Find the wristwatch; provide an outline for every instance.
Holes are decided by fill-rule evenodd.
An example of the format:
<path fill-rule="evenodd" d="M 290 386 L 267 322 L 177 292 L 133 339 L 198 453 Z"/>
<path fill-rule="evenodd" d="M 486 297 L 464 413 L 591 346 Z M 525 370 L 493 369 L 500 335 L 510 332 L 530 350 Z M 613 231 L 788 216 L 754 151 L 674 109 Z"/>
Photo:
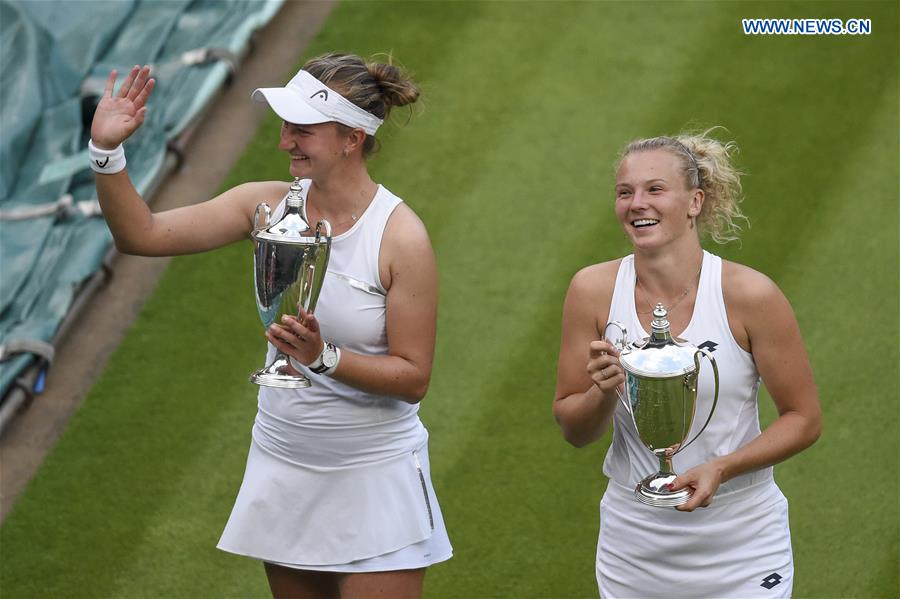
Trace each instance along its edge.
<path fill-rule="evenodd" d="M 317 359 L 309 365 L 309 369 L 316 374 L 323 374 L 330 375 L 336 368 L 340 359 L 340 349 L 329 342 L 325 342 L 323 351 Z"/>

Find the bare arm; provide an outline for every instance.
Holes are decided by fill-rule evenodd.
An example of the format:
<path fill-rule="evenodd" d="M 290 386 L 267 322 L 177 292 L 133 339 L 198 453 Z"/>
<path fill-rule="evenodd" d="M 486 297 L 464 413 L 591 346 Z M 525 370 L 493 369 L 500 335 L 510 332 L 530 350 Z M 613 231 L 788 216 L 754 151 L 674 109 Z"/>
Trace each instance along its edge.
<path fill-rule="evenodd" d="M 381 251 L 382 279 L 388 289 L 386 301 L 387 355 L 371 356 L 343 350 L 341 360 L 332 376 L 348 385 L 374 393 L 399 396 L 410 403 L 416 403 L 424 397 L 430 381 L 436 334 L 437 300 L 437 271 L 435 258 L 425 227 L 414 213 L 404 203 L 394 210 L 385 230 Z M 322 351 L 323 343 L 314 317 L 309 317 L 305 326 L 296 319 L 289 316 L 283 326 L 272 326 L 267 332 L 267 338 L 279 349 L 304 364 L 311 364 Z"/>
<path fill-rule="evenodd" d="M 147 256 L 166 256 L 197 253 L 223 246 L 248 237 L 252 226 L 252 216 L 258 203 L 267 202 L 273 211 L 289 187 L 285 182 L 266 182 L 248 183 L 235 187 L 208 201 L 154 214 L 133 187 L 126 170 L 112 175 L 96 175 L 96 185 L 101 207 L 118 249 L 124 253 Z"/>
<path fill-rule="evenodd" d="M 573 278 L 565 300 L 557 381 L 553 412 L 566 440 L 576 447 L 582 447 L 600 438 L 609 427 L 617 400 L 615 388 L 625 380 L 617 359 L 618 354 L 612 345 L 602 339 L 602 328 L 605 324 L 618 262 L 611 262 L 582 269 Z"/>
<path fill-rule="evenodd" d="M 779 463 L 812 445 L 821 434 L 821 410 L 812 372 L 796 319 L 787 299 L 774 283 L 763 275 L 743 266 L 727 263 L 723 270 L 723 284 L 730 320 L 735 325 L 738 341 L 749 345 L 761 376 L 778 410 L 779 417 L 754 440 L 730 454 L 710 461 L 678 477 L 674 484 L 675 489 L 691 486 L 695 488 L 695 494 L 689 502 L 679 508 L 688 511 L 702 505 L 708 505 L 719 484 L 744 473 Z"/>
<path fill-rule="evenodd" d="M 126 169 L 114 174 L 95 174 L 98 199 L 118 249 L 125 253 L 150 256 L 164 256 L 199 252 L 215 248 L 248 237 L 253 212 L 258 202 L 268 202 L 271 209 L 287 191 L 287 185 L 279 182 L 253 183 L 236 187 L 207 202 L 159 213 L 154 215 L 133 186 Z M 110 73 L 103 96 L 93 119 L 91 131 L 93 143 L 102 149 L 113 149 L 135 132 L 142 124 L 148 111 L 146 104 L 154 87 L 149 68 L 134 67 L 115 95 L 116 70 Z"/>

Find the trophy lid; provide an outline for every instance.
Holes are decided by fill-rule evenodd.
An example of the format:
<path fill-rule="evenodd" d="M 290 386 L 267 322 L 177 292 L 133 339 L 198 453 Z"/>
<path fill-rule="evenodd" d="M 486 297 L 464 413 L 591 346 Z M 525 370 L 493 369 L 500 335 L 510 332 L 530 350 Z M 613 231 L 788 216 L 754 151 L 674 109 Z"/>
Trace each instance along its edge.
<path fill-rule="evenodd" d="M 634 344 L 620 354 L 620 362 L 629 373 L 646 378 L 667 378 L 693 372 L 697 367 L 695 359 L 697 348 L 687 342 L 671 337 L 666 308 L 658 303 L 653 313 L 654 319 L 651 324 L 651 335 L 640 342 Z"/>
<path fill-rule="evenodd" d="M 291 185 L 285 204 L 285 212 L 282 218 L 277 222 L 260 230 L 254 231 L 253 235 L 254 239 L 286 244 L 308 244 L 315 239 L 315 231 L 309 224 L 304 215 L 304 200 L 299 178 L 295 179 Z"/>

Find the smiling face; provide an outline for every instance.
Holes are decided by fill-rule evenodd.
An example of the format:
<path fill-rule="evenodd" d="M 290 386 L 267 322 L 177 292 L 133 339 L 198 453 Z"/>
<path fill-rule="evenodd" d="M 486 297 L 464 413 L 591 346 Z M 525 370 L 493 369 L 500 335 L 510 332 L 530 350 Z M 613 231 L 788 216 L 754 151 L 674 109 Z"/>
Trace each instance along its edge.
<path fill-rule="evenodd" d="M 686 235 L 697 237 L 697 230 L 692 221 L 700 212 L 703 199 L 703 191 L 688 186 L 680 159 L 676 154 L 665 150 L 650 150 L 630 153 L 621 162 L 617 173 L 615 193 L 616 197 L 615 211 L 621 226 L 636 248 L 648 249 L 663 246 Z"/>
<path fill-rule="evenodd" d="M 346 136 L 341 134 L 338 127 L 333 122 L 311 125 L 301 125 L 283 122 L 278 149 L 285 150 L 290 156 L 290 174 L 295 177 L 316 179 L 328 174 L 341 162 L 346 144 Z"/>

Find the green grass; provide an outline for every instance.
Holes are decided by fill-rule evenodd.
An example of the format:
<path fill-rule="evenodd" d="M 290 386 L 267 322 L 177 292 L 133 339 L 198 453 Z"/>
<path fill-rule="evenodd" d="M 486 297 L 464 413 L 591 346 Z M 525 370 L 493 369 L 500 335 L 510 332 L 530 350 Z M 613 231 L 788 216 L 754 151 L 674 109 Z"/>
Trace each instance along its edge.
<path fill-rule="evenodd" d="M 896 3 L 344 2 L 336 10 L 306 56 L 337 49 L 369 54 L 390 50 L 417 74 L 425 92 L 424 107 L 407 128 L 387 127 L 372 173 L 418 211 L 430 230 L 442 272 L 439 335 L 433 382 L 420 414 L 431 432 L 432 472 L 457 556 L 427 574 L 428 597 L 595 597 L 593 572 L 598 500 L 606 484 L 599 469 L 608 439 L 580 451 L 565 445 L 550 415 L 562 300 L 570 277 L 581 266 L 628 252 L 612 213 L 612 166 L 617 150 L 633 137 L 676 132 L 687 126 L 724 125 L 742 148 L 747 213 L 753 223 L 740 245 L 709 249 L 768 273 L 791 298 L 807 342 L 825 413 L 825 432 L 816 446 L 776 468 L 776 478 L 790 500 L 797 597 L 891 597 L 898 590 L 898 295 L 898 11 Z M 214 549 L 241 479 L 255 407 L 255 389 L 245 378 L 262 360 L 263 338 L 251 297 L 251 253 L 247 243 L 204 255 L 176 259 L 53 453 L 0 531 L 0 590 L 4 597 L 248 597 L 268 594 L 260 565 Z M 740 32 L 741 17 L 862 17 L 874 20 L 871 37 L 746 37 Z M 278 123 L 270 118 L 224 186 L 251 179 L 286 178 L 287 160 L 275 150 Z M 763 420 L 775 417 L 769 399 L 761 395 Z"/>

